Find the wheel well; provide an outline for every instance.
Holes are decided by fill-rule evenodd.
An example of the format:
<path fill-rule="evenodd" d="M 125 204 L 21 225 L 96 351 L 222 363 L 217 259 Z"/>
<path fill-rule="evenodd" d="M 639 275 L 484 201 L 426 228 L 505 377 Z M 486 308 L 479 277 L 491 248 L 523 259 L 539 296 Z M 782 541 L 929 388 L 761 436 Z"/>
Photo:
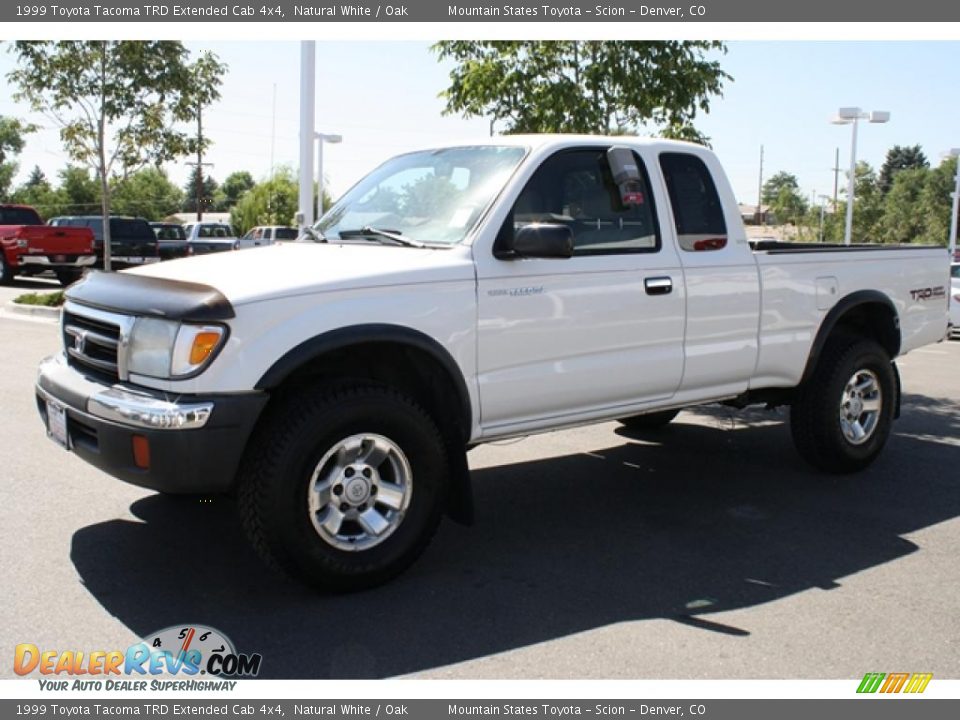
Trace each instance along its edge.
<path fill-rule="evenodd" d="M 349 345 L 329 350 L 306 361 L 287 376 L 276 389 L 277 394 L 283 394 L 305 384 L 321 381 L 336 382 L 354 380 L 366 380 L 391 386 L 405 393 L 420 403 L 435 420 L 445 436 L 456 436 L 463 444 L 469 438 L 470 428 L 469 399 L 462 397 L 461 390 L 443 363 L 427 350 L 397 341 L 362 341 Z"/>
<path fill-rule="evenodd" d="M 834 326 L 831 335 L 844 331 L 855 333 L 877 341 L 888 353 L 892 359 L 899 354 L 901 340 L 898 317 L 893 309 L 888 304 L 877 302 L 869 302 L 852 307 L 840 316 Z"/>
<path fill-rule="evenodd" d="M 875 291 L 861 291 L 845 298 L 835 305 L 826 315 L 814 341 L 802 379 L 803 382 L 810 377 L 827 342 L 841 334 L 856 334 L 876 341 L 884 348 L 891 358 L 895 358 L 900 353 L 901 337 L 898 315 L 890 300 L 885 296 Z"/>

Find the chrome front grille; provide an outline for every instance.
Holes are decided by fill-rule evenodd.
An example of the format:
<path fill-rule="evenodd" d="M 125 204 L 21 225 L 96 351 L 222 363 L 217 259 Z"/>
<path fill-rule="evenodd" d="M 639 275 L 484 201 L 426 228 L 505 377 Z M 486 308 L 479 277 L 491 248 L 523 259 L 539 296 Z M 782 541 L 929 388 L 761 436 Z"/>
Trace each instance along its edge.
<path fill-rule="evenodd" d="M 116 382 L 126 376 L 122 354 L 122 350 L 133 321 L 132 317 L 97 310 L 69 302 L 64 308 L 62 322 L 63 341 L 68 363 L 80 371 L 111 383 Z"/>

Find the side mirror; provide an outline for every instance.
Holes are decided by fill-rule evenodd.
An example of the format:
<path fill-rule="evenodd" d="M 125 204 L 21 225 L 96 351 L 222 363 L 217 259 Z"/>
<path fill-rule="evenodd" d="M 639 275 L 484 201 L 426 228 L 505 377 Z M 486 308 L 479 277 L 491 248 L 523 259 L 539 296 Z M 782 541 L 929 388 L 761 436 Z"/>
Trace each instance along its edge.
<path fill-rule="evenodd" d="M 513 239 L 510 256 L 514 257 L 566 259 L 572 257 L 574 245 L 572 231 L 568 226 L 557 224 L 540 224 L 536 223 L 523 226 L 516 230 Z"/>

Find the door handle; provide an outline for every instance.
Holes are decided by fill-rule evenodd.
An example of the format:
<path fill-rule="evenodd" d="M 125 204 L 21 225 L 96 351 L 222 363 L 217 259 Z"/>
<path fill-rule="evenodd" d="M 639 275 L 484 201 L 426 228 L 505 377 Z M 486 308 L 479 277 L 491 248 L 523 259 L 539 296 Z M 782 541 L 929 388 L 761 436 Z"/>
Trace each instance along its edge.
<path fill-rule="evenodd" d="M 649 295 L 663 295 L 671 293 L 673 288 L 672 278 L 668 277 L 653 277 L 644 279 L 646 293 Z"/>

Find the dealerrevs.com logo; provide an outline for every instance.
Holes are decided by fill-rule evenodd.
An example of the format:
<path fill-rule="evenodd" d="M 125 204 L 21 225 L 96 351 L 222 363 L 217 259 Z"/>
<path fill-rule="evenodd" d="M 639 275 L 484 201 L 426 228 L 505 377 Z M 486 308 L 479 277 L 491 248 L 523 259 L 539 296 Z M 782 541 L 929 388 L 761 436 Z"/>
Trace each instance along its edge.
<path fill-rule="evenodd" d="M 14 656 L 14 672 L 22 676 L 37 672 L 45 676 L 74 676 L 73 680 L 40 679 L 42 690 L 147 690 L 150 677 L 149 689 L 178 690 L 232 689 L 235 684 L 226 678 L 256 677 L 260 671 L 262 655 L 239 653 L 226 635 L 216 629 L 199 625 L 183 625 L 170 627 L 150 635 L 125 650 L 44 650 L 31 643 L 17 644 Z M 192 679 L 178 681 L 160 680 L 158 676 L 172 676 Z M 218 679 L 197 680 L 197 676 L 211 676 Z M 118 676 L 143 679 L 114 679 Z"/>

